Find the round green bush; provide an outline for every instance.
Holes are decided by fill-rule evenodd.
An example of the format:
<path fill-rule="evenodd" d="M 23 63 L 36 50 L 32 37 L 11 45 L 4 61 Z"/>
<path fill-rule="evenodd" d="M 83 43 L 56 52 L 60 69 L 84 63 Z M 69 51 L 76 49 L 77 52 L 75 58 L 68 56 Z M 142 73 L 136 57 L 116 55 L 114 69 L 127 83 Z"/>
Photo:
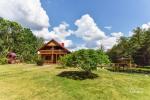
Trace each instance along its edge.
<path fill-rule="evenodd" d="M 42 59 L 38 59 L 36 62 L 37 65 L 39 66 L 43 66 L 44 64 L 44 60 Z"/>
<path fill-rule="evenodd" d="M 74 67 L 79 68 L 85 71 L 90 72 L 93 70 L 96 70 L 98 66 L 98 65 L 103 64 L 109 64 L 110 62 L 108 56 L 101 50 L 85 49 L 81 49 L 83 50 L 79 50 L 72 53 L 64 56 L 60 58 L 60 62 L 63 66 Z"/>

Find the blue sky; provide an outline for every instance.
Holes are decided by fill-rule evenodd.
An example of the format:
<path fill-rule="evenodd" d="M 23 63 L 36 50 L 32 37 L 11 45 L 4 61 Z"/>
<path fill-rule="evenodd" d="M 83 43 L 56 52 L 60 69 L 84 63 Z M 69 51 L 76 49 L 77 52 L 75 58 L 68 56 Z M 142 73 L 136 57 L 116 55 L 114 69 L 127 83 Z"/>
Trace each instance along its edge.
<path fill-rule="evenodd" d="M 93 18 L 98 26 L 99 27 L 108 34 L 112 32 L 122 32 L 126 34 L 128 34 L 128 32 L 134 29 L 134 28 L 150 21 L 150 8 L 149 3 L 150 5 L 150 0 L 41 0 L 43 8 L 45 9 L 50 19 L 50 22 L 52 26 L 56 26 L 60 24 L 63 21 L 68 22 L 71 27 L 71 29 L 75 29 L 76 28 L 74 24 L 75 20 L 81 17 L 82 15 L 87 14 L 88 14 L 93 17 Z M 104 28 L 106 26 L 110 26 L 113 28 L 112 29 L 108 31 L 108 30 Z"/>
<path fill-rule="evenodd" d="M 20 23 L 23 26 L 31 29 L 34 35 L 44 38 L 45 42 L 47 42 L 53 38 L 60 42 L 64 42 L 66 47 L 72 50 L 85 49 L 89 48 L 96 49 L 103 45 L 106 50 L 111 48 L 113 45 L 117 44 L 118 39 L 122 36 L 130 36 L 133 34 L 132 30 L 139 26 L 140 27 L 145 29 L 150 28 L 150 0 L 0 0 L 0 17 Z"/>

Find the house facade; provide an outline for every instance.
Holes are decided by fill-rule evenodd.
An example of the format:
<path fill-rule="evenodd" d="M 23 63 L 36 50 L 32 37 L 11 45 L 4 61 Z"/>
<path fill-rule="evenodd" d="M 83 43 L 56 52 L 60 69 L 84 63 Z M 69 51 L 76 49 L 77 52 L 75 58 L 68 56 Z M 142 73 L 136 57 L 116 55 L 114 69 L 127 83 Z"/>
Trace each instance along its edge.
<path fill-rule="evenodd" d="M 59 43 L 55 40 L 53 39 L 47 43 L 42 47 L 38 50 L 38 54 L 41 56 L 44 61 L 44 64 L 54 64 L 58 63 L 58 61 L 60 57 L 65 55 L 69 53 L 70 53 L 70 51 L 64 47 L 64 43 Z"/>

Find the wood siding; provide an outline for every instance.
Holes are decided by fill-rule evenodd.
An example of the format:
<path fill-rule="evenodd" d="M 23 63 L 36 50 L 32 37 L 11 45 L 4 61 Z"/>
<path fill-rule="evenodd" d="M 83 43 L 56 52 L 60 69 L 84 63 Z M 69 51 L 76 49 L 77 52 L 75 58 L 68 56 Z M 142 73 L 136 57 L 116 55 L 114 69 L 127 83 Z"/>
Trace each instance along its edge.
<path fill-rule="evenodd" d="M 64 45 L 59 44 L 57 41 L 53 40 L 50 41 L 37 51 L 40 52 L 37 54 L 42 55 L 40 56 L 44 59 L 44 63 L 47 64 L 54 64 L 58 63 L 58 59 L 62 56 L 66 55 L 67 54 L 71 52 L 65 48 Z"/>
<path fill-rule="evenodd" d="M 43 54 L 67 54 L 67 52 L 63 50 L 40 50 L 40 53 Z"/>

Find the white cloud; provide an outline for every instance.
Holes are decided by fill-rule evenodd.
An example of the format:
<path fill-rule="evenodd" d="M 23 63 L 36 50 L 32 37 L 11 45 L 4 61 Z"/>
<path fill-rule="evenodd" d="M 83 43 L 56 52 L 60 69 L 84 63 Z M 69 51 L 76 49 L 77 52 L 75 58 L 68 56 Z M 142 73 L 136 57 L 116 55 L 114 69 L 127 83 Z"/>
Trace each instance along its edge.
<path fill-rule="evenodd" d="M 47 41 L 53 38 L 58 38 L 58 35 L 54 32 L 53 31 L 49 32 L 48 28 L 43 28 L 43 29 L 39 31 L 40 30 L 34 30 L 33 32 L 37 37 L 41 37 L 45 39 Z"/>
<path fill-rule="evenodd" d="M 115 37 L 108 37 L 102 40 L 98 40 L 97 42 L 97 46 L 100 47 L 102 45 L 103 45 L 105 50 L 107 50 L 113 47 L 113 45 L 117 44 L 117 38 Z"/>
<path fill-rule="evenodd" d="M 140 27 L 143 29 L 147 29 L 146 30 L 150 29 L 150 22 L 146 24 L 144 24 Z"/>
<path fill-rule="evenodd" d="M 33 30 L 39 30 L 43 28 L 44 27 L 49 27 L 49 19 L 47 15 L 45 10 L 42 8 L 40 0 L 0 0 L 0 17 L 6 18 L 10 20 L 16 21 L 21 23 L 23 26 L 31 28 Z"/>
<path fill-rule="evenodd" d="M 125 35 L 121 32 L 114 32 L 116 33 L 111 33 L 111 36 L 107 36 L 105 39 L 99 40 L 98 39 L 97 44 L 100 48 L 100 45 L 103 45 L 106 51 L 107 50 L 111 48 L 116 44 L 117 44 L 118 39 L 122 36 L 123 36 Z"/>
<path fill-rule="evenodd" d="M 115 32 L 110 34 L 114 37 L 118 37 L 119 38 L 124 35 L 122 32 Z"/>
<path fill-rule="evenodd" d="M 124 34 L 120 32 L 115 32 L 117 33 L 111 33 L 111 36 L 106 36 L 105 38 L 97 40 L 87 41 L 82 44 L 82 46 L 80 45 L 76 46 L 78 47 L 73 50 L 84 49 L 91 48 L 92 49 L 96 49 L 100 48 L 101 45 L 103 45 L 105 50 L 107 50 L 111 48 L 116 44 L 117 44 L 118 39 L 122 36 L 124 35 Z"/>
<path fill-rule="evenodd" d="M 150 29 L 150 22 L 147 23 L 140 26 L 140 27 L 142 30 L 146 30 Z M 128 36 L 130 37 L 134 35 L 135 34 L 137 34 L 133 32 L 135 31 L 129 31 Z"/>
<path fill-rule="evenodd" d="M 105 26 L 104 28 L 108 30 L 111 30 L 112 28 L 112 26 Z"/>
<path fill-rule="evenodd" d="M 0 0 L 0 17 L 2 17 L 10 20 L 19 22 L 20 23 L 25 27 L 29 27 L 33 32 L 36 36 L 41 37 L 42 37 L 46 40 L 44 41 L 48 41 L 53 38 L 59 41 L 60 42 L 64 42 L 66 47 L 74 47 L 71 45 L 73 45 L 72 41 L 67 39 L 66 38 L 71 35 L 72 31 L 68 29 L 69 25 L 66 23 L 62 23 L 58 26 L 53 28 L 52 32 L 47 29 L 50 27 L 49 18 L 45 11 L 41 5 L 41 4 L 40 0 Z"/>
<path fill-rule="evenodd" d="M 98 28 L 98 27 L 91 16 L 89 14 L 85 14 L 87 15 L 84 15 L 79 19 L 75 21 L 75 25 L 77 26 L 77 29 L 74 33 L 76 36 L 81 38 L 86 41 L 89 41 L 101 39 L 105 37 L 105 33 Z"/>
<path fill-rule="evenodd" d="M 84 45 L 86 44 L 81 44 L 77 46 L 74 48 L 70 50 L 73 51 L 74 51 L 82 49 L 89 49 Z"/>
<path fill-rule="evenodd" d="M 35 31 L 33 31 L 36 36 L 44 38 L 47 42 L 48 41 L 51 39 L 55 39 L 60 42 L 64 42 L 65 43 L 65 47 L 69 47 L 67 48 L 73 47 L 73 43 L 72 40 L 65 39 L 73 33 L 71 32 L 73 31 L 69 30 L 69 25 L 66 23 L 65 22 L 61 23 L 58 27 L 54 27 L 52 31 L 49 31 L 48 28 L 43 28 L 40 32 L 39 30 Z"/>
<path fill-rule="evenodd" d="M 32 31 L 34 32 L 36 36 L 41 37 L 42 37 L 46 40 L 49 40 L 53 38 L 59 40 L 64 40 L 64 39 L 72 34 L 72 32 L 73 31 L 69 30 L 69 25 L 66 23 L 64 22 L 62 23 L 58 26 L 53 28 L 52 31 L 49 31 L 48 28 L 44 28 L 40 31 L 38 30 Z"/>
<path fill-rule="evenodd" d="M 130 37 L 134 35 L 135 33 L 131 31 L 129 31 L 128 36 Z"/>
<path fill-rule="evenodd" d="M 125 35 L 121 32 L 117 32 L 111 33 L 111 36 L 106 36 L 105 33 L 106 32 L 104 32 L 98 27 L 94 21 L 94 20 L 90 15 L 86 14 L 87 15 L 84 15 L 79 19 L 75 21 L 75 25 L 77 26 L 77 30 L 73 32 L 75 33 L 74 34 L 78 37 L 82 38 L 84 41 L 83 45 L 78 48 L 75 49 L 87 48 L 91 48 L 96 49 L 100 47 L 100 45 L 103 45 L 105 49 L 109 49 L 115 44 L 117 44 L 117 40 L 122 36 Z M 110 29 L 113 28 L 109 26 L 108 28 L 108 26 L 104 28 Z"/>
<path fill-rule="evenodd" d="M 73 31 L 69 30 L 69 24 L 68 24 L 64 22 L 57 27 L 55 27 L 53 28 L 53 32 L 54 32 L 58 35 L 59 35 L 60 38 L 64 39 L 72 34 Z"/>
<path fill-rule="evenodd" d="M 63 44 L 64 42 L 65 47 L 69 48 L 67 49 L 73 49 L 77 47 L 73 44 L 72 40 L 68 40 L 66 39 L 61 41 Z"/>

